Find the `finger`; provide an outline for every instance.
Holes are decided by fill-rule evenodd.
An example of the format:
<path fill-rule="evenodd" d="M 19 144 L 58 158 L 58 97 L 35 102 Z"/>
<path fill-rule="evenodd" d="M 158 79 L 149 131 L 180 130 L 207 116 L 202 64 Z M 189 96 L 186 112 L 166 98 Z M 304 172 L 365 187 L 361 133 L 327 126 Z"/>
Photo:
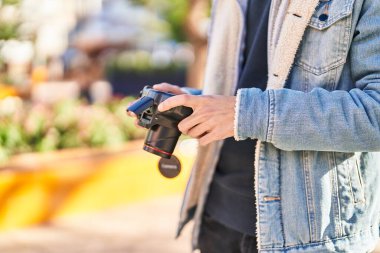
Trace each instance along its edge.
<path fill-rule="evenodd" d="M 127 115 L 131 117 L 137 117 L 136 114 L 130 111 L 127 111 Z"/>
<path fill-rule="evenodd" d="M 185 92 L 183 92 L 181 88 L 175 85 L 173 85 L 166 83 L 160 83 L 162 84 L 157 84 L 153 86 L 153 89 L 165 92 L 168 92 L 176 95 L 185 94 Z"/>
<path fill-rule="evenodd" d="M 129 111 L 127 110 L 126 112 L 128 116 L 133 117 L 137 117 L 137 115 L 131 111 Z M 135 102 L 137 101 L 132 102 L 128 103 L 127 108 L 128 108 Z"/>
<path fill-rule="evenodd" d="M 190 116 L 181 121 L 178 125 L 179 130 L 184 133 L 187 134 L 188 134 L 189 130 L 193 128 L 199 124 L 204 123 L 207 119 L 202 115 L 194 114 Z"/>
<path fill-rule="evenodd" d="M 145 128 L 141 126 L 137 123 L 140 121 L 136 120 L 134 122 L 135 127 L 142 129 Z"/>
<path fill-rule="evenodd" d="M 199 124 L 194 127 L 187 132 L 187 135 L 193 138 L 200 138 L 208 134 L 210 129 L 210 127 L 206 124 Z"/>
<path fill-rule="evenodd" d="M 185 106 L 190 107 L 194 109 L 194 107 L 197 103 L 199 100 L 199 98 L 200 97 L 191 95 L 185 94 L 181 95 L 179 95 L 171 97 L 159 104 L 158 109 L 160 111 L 166 111 L 172 108 L 179 106 Z"/>
<path fill-rule="evenodd" d="M 212 132 L 209 133 L 203 136 L 199 139 L 199 143 L 201 146 L 205 146 L 217 140 L 216 135 Z"/>

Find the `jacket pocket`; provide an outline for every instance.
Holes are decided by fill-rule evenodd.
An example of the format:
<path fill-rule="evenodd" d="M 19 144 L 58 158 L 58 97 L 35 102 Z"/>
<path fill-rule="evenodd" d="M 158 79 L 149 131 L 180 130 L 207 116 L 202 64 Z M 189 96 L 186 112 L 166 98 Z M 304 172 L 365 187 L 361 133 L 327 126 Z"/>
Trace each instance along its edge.
<path fill-rule="evenodd" d="M 354 0 L 321 0 L 313 15 L 300 46 L 296 57 L 295 64 L 307 71 L 317 75 L 321 75 L 345 63 L 348 51 L 351 31 L 352 12 Z"/>
<path fill-rule="evenodd" d="M 364 184 L 362 179 L 360 167 L 360 158 L 354 153 L 334 153 L 335 157 L 335 162 L 337 167 L 338 181 L 338 186 L 340 193 L 341 199 L 340 201 L 343 209 L 346 210 L 350 206 L 360 206 L 365 204 Z"/>

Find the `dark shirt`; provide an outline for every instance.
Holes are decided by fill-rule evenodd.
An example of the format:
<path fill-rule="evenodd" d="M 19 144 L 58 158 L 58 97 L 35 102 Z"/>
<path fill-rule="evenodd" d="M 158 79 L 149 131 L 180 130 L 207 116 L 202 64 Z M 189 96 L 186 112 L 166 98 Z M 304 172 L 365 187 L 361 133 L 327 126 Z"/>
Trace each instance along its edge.
<path fill-rule="evenodd" d="M 251 139 L 237 142 L 232 137 L 225 140 L 216 169 L 205 210 L 207 214 L 226 226 L 231 228 L 244 234 L 255 235 L 256 212 L 254 192 L 254 157 L 256 141 Z M 270 0 L 250 0 L 249 3 L 246 16 L 246 34 L 244 56 L 244 60 L 238 84 L 237 89 L 257 87 L 265 91 L 268 73 L 267 60 L 267 40 L 269 11 L 271 2 Z"/>

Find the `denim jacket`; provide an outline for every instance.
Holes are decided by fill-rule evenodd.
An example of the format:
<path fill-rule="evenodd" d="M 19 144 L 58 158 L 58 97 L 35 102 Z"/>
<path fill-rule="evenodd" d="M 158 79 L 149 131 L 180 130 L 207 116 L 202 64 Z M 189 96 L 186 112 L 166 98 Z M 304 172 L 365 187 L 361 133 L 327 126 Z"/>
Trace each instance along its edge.
<path fill-rule="evenodd" d="M 294 4 L 297 0 L 273 0 L 270 23 L 269 60 L 269 69 L 275 84 L 271 85 L 271 76 L 266 92 L 255 88 L 238 90 L 235 123 L 235 139 L 240 140 L 248 138 L 258 139 L 261 143 L 256 151 L 255 180 L 255 189 L 257 216 L 256 230 L 260 252 L 351 252 L 356 253 L 371 252 L 379 237 L 380 205 L 380 152 L 380 0 L 321 0 L 313 6 L 313 10 L 307 18 L 307 25 L 300 34 L 297 18 L 303 14 L 301 5 Z M 214 78 L 205 77 L 205 94 L 231 94 L 239 74 L 244 37 L 244 13 L 248 1 L 240 0 L 235 6 L 231 3 L 237 0 L 215 0 L 211 35 L 209 60 L 206 72 Z M 182 210 L 180 229 L 191 217 L 195 218 L 193 247 L 197 249 L 197 238 L 199 234 L 200 218 L 222 142 L 201 149 L 186 191 Z M 232 49 L 232 55 L 223 55 L 225 62 L 213 64 L 218 58 L 213 48 L 223 47 L 222 43 L 227 43 L 228 49 Z M 278 49 L 282 45 L 295 45 L 294 53 L 285 47 Z M 283 63 L 289 61 L 288 71 L 281 71 Z M 292 43 L 293 36 L 300 36 L 300 44 Z M 276 83 L 276 78 L 280 78 L 283 74 L 283 81 Z M 227 41 L 218 42 L 218 35 Z M 285 24 L 295 24 L 293 32 L 290 26 Z M 305 4 L 314 0 L 303 0 Z M 215 29 L 229 30 L 224 32 Z"/>

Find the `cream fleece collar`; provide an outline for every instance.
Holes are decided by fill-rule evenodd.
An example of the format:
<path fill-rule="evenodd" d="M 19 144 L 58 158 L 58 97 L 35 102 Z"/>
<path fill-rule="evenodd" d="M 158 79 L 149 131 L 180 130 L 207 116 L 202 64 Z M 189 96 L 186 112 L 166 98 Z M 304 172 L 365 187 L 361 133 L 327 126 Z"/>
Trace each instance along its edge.
<path fill-rule="evenodd" d="M 307 26 L 320 0 L 273 0 L 273 5 L 270 23 L 269 39 L 270 39 L 268 52 L 269 66 L 269 70 L 268 89 L 278 89 L 283 88 L 291 69 L 297 51 Z M 288 5 L 287 9 L 284 5 Z M 274 8 L 278 8 L 277 12 Z"/>

